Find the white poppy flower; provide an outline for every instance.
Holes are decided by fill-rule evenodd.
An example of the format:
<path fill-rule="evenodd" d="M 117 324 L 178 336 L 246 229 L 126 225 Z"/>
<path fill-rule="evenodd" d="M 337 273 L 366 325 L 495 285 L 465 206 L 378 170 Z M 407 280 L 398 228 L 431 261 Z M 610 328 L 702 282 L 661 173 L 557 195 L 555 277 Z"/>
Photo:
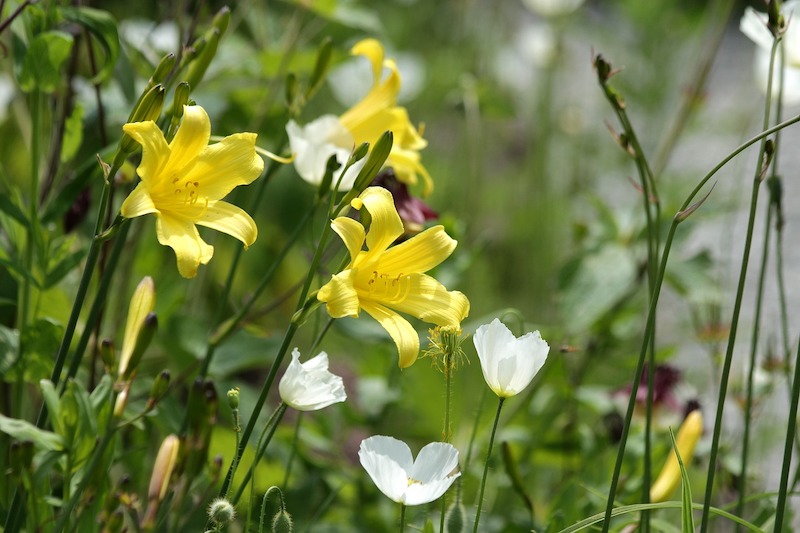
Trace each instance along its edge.
<path fill-rule="evenodd" d="M 430 443 L 421 449 L 415 461 L 410 450 L 404 442 L 388 436 L 372 436 L 362 441 L 359 450 L 360 462 L 380 491 L 393 501 L 408 506 L 424 504 L 434 501 L 443 495 L 461 473 L 453 472 L 458 463 L 458 451 L 451 444 L 440 442 Z"/>
<path fill-rule="evenodd" d="M 296 347 L 292 352 L 292 360 L 279 384 L 279 393 L 283 402 L 297 410 L 304 411 L 318 410 L 334 403 L 345 401 L 346 397 L 342 378 L 333 374 L 328 371 L 328 355 L 323 352 L 302 364 L 299 362 L 300 354 Z"/>
<path fill-rule="evenodd" d="M 516 339 L 509 329 L 498 319 L 494 319 L 491 323 L 479 326 L 473 338 L 480 362 L 485 381 L 494 393 L 503 399 L 516 395 L 529 385 L 533 378 L 545 363 L 550 346 L 542 339 L 538 330 Z"/>
<path fill-rule="evenodd" d="M 781 11 L 784 17 L 788 22 L 788 27 L 782 38 L 782 45 L 776 58 L 776 66 L 773 76 L 773 97 L 778 95 L 780 75 L 779 68 L 781 60 L 781 48 L 786 55 L 783 74 L 784 79 L 783 90 L 784 103 L 788 104 L 800 102 L 800 21 L 794 19 L 800 16 L 800 1 L 793 0 L 782 4 Z M 772 35 L 767 26 L 768 17 L 766 13 L 759 12 L 748 6 L 740 22 L 740 30 L 758 46 L 755 58 L 755 69 L 757 80 L 762 91 L 766 91 L 769 72 L 769 63 L 773 39 Z"/>
<path fill-rule="evenodd" d="M 294 166 L 301 178 L 313 185 L 319 185 L 324 177 L 327 162 L 334 154 L 341 167 L 333 173 L 332 187 L 336 185 L 355 146 L 353 136 L 342 124 L 338 117 L 331 115 L 324 115 L 302 127 L 293 120 L 288 121 L 286 128 L 292 153 L 295 155 Z M 358 174 L 365 163 L 367 158 L 362 158 L 347 170 L 338 187 L 338 191 L 347 191 L 351 189 Z"/>

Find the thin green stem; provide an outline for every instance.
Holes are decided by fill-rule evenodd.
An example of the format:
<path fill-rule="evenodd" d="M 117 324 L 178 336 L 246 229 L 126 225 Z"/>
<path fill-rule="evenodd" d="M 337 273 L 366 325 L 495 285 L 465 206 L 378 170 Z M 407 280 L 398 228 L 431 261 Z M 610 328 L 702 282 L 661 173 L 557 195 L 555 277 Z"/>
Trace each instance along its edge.
<path fill-rule="evenodd" d="M 399 527 L 400 525 L 400 533 L 404 532 L 405 521 L 406 507 L 405 505 L 401 503 L 400 506 L 401 507 L 400 512 Z"/>
<path fill-rule="evenodd" d="M 450 424 L 451 393 L 452 375 L 454 369 L 451 363 L 452 354 L 444 353 L 445 385 L 445 410 L 443 434 L 443 441 L 449 443 L 451 439 Z M 446 494 L 442 496 L 440 523 L 440 533 L 444 533 L 445 518 L 447 506 Z"/>
<path fill-rule="evenodd" d="M 800 342 L 795 359 L 795 368 L 792 389 L 792 393 L 783 458 L 780 483 L 777 503 L 776 504 L 775 527 L 774 531 L 780 532 L 784 521 L 784 517 L 788 488 L 788 478 L 791 465 L 792 451 L 796 427 L 796 421 L 798 409 L 798 401 L 800 401 Z"/>
<path fill-rule="evenodd" d="M 499 401 L 488 446 L 487 454 L 479 492 L 479 495 L 475 520 L 473 528 L 473 533 L 477 533 L 480 519 L 485 489 L 492 449 L 500 416 L 500 414 L 505 398 L 500 397 Z"/>
<path fill-rule="evenodd" d="M 750 346 L 749 363 L 746 386 L 746 396 L 744 414 L 744 431 L 742 440 L 741 461 L 741 470 L 739 478 L 738 497 L 736 512 L 737 516 L 743 516 L 749 454 L 749 443 L 752 418 L 751 413 L 753 401 L 753 385 L 755 370 L 757 363 L 756 355 L 760 332 L 761 314 L 763 306 L 764 290 L 769 252 L 770 235 L 773 210 L 771 204 L 767 210 L 765 223 L 763 243 L 755 306 L 755 313 Z"/>
<path fill-rule="evenodd" d="M 250 467 L 246 473 L 231 502 L 235 505 L 239 501 L 255 472 L 257 464 L 266 452 L 266 450 L 274 434 L 288 407 L 285 403 L 282 402 L 267 422 L 259 438 L 256 454 Z"/>
<path fill-rule="evenodd" d="M 83 332 L 74 353 L 61 387 L 61 395 L 65 389 L 67 382 L 77 374 L 82 358 L 93 335 L 94 325 L 106 303 L 106 297 L 121 254 L 127 243 L 127 236 L 130 226 L 130 219 L 123 219 L 112 250 L 99 284 L 95 298 L 86 320 Z"/>
<path fill-rule="evenodd" d="M 763 178 L 765 156 L 766 139 L 762 139 L 760 146 L 754 178 L 745 240 L 737 289 L 730 326 L 728 343 L 720 381 L 719 394 L 710 454 L 704 501 L 704 511 L 701 518 L 701 533 L 706 533 L 710 516 L 708 511 L 710 507 L 718 453 L 724 407 L 738 325 L 738 321 L 745 284 L 757 208 L 760 185 Z M 776 54 L 780 41 L 780 35 L 774 39 L 771 53 L 769 74 L 762 129 L 767 129 L 770 121 L 771 85 Z"/>

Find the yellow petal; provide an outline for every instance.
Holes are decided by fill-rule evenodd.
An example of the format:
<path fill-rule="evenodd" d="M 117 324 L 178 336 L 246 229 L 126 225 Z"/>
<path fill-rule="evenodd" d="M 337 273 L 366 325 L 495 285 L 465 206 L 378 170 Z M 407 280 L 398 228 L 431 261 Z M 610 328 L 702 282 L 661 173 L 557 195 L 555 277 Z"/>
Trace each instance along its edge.
<path fill-rule="evenodd" d="M 688 465 L 692 459 L 696 445 L 703 433 L 703 417 L 700 410 L 696 409 L 688 414 L 682 424 L 675 439 L 676 446 L 684 465 Z M 674 449 L 672 449 L 664 466 L 650 489 L 650 501 L 656 503 L 665 501 L 674 491 L 681 479 L 680 467 Z"/>
<path fill-rule="evenodd" d="M 438 265 L 451 255 L 458 243 L 445 232 L 444 226 L 439 225 L 428 229 L 402 243 L 387 249 L 380 259 L 378 267 L 381 271 L 393 274 L 400 274 L 423 273 Z"/>
<path fill-rule="evenodd" d="M 155 306 L 155 291 L 152 277 L 146 276 L 139 282 L 130 302 L 122 346 L 120 352 L 120 359 L 118 371 L 118 376 L 123 376 L 126 370 L 134 349 L 137 337 L 148 314 L 152 312 Z"/>
<path fill-rule="evenodd" d="M 197 182 L 199 194 L 211 200 L 219 200 L 225 196 L 236 186 L 248 184 L 257 179 L 264 169 L 264 161 L 255 151 L 255 143 L 257 135 L 253 133 L 239 133 L 224 138 L 221 142 L 207 147 L 199 156 L 195 164 L 185 177 L 185 182 Z"/>
<path fill-rule="evenodd" d="M 361 251 L 365 240 L 365 231 L 362 224 L 348 217 L 338 217 L 331 222 L 332 229 L 340 236 L 348 250 L 351 258 L 351 265 L 358 255 Z"/>
<path fill-rule="evenodd" d="M 229 203 L 222 201 L 217 201 L 209 205 L 202 216 L 195 221 L 197 225 L 208 227 L 232 236 L 241 241 L 244 245 L 245 249 L 254 243 L 257 237 L 257 227 L 254 221 L 245 211 L 238 207 Z"/>
<path fill-rule="evenodd" d="M 390 72 L 386 80 L 376 84 L 364 98 L 339 117 L 341 122 L 357 139 L 358 137 L 356 132 L 376 114 L 395 106 L 401 82 L 398 70 L 394 62 L 387 59 L 384 64 L 389 68 Z"/>
<path fill-rule="evenodd" d="M 370 62 L 372 67 L 374 83 L 378 83 L 381 77 L 384 57 L 384 50 L 381 44 L 378 40 L 371 38 L 360 40 L 351 49 L 351 54 L 365 56 Z"/>
<path fill-rule="evenodd" d="M 184 114 L 178 131 L 170 144 L 171 156 L 169 164 L 171 170 L 180 170 L 185 168 L 195 160 L 207 146 L 209 141 L 211 130 L 210 120 L 205 110 L 199 106 L 184 106 Z"/>
<path fill-rule="evenodd" d="M 385 165 L 393 168 L 398 180 L 411 186 L 416 185 L 418 180 L 417 175 L 422 175 L 424 182 L 424 187 L 422 192 L 422 196 L 428 196 L 433 190 L 433 181 L 430 175 L 420 161 L 420 153 L 412 150 L 404 150 L 393 146 L 392 150 Z"/>
<path fill-rule="evenodd" d="M 360 304 L 357 292 L 354 286 L 354 282 L 357 272 L 351 268 L 338 274 L 334 275 L 330 281 L 319 289 L 317 296 L 318 300 L 326 303 L 326 307 L 329 315 L 333 318 L 341 318 L 346 316 L 357 317 L 360 310 Z"/>
<path fill-rule="evenodd" d="M 398 289 L 394 294 L 381 298 L 381 302 L 396 310 L 416 317 L 427 322 L 442 326 L 458 326 L 469 313 L 470 305 L 466 296 L 457 291 L 448 291 L 442 284 L 432 277 L 425 274 L 412 274 L 399 279 L 397 285 Z"/>
<path fill-rule="evenodd" d="M 170 158 L 170 149 L 164 137 L 163 133 L 153 121 L 145 121 L 147 122 L 129 123 L 124 125 L 122 129 L 142 146 L 142 158 L 136 172 L 147 186 L 151 187 L 160 174 Z"/>
<path fill-rule="evenodd" d="M 161 213 L 157 217 L 156 231 L 159 242 L 163 245 L 170 246 L 175 251 L 179 273 L 186 278 L 192 278 L 196 275 L 199 265 L 208 263 L 213 255 L 214 248 L 203 241 L 192 221 L 184 218 Z"/>
<path fill-rule="evenodd" d="M 366 243 L 370 253 L 383 253 L 403 232 L 403 225 L 395 207 L 393 199 L 389 191 L 381 187 L 368 187 L 359 197 L 360 202 L 368 211 L 372 218 L 369 230 L 366 236 Z"/>
<path fill-rule="evenodd" d="M 383 328 L 387 331 L 394 341 L 398 349 L 399 355 L 399 359 L 398 363 L 400 368 L 406 368 L 412 365 L 417 359 L 419 350 L 419 338 L 418 334 L 408 321 L 395 312 L 382 305 L 372 302 L 365 302 L 362 304 L 364 310 L 380 323 Z"/>
<path fill-rule="evenodd" d="M 158 213 L 158 210 L 154 203 L 144 182 L 140 182 L 124 201 L 120 208 L 120 214 L 126 218 L 133 218 L 147 214 L 154 213 Z"/>

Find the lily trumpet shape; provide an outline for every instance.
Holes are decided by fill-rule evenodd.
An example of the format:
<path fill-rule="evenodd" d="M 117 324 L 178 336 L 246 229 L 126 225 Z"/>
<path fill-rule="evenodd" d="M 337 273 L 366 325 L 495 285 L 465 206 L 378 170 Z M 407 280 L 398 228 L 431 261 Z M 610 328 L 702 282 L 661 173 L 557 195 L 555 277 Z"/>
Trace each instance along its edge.
<path fill-rule="evenodd" d="M 350 203 L 354 209 L 365 208 L 372 219 L 368 233 L 362 224 L 351 218 L 339 217 L 332 221 L 332 228 L 342 239 L 350 254 L 351 261 L 347 267 L 318 290 L 317 299 L 325 303 L 329 314 L 332 318 L 358 317 L 362 308 L 385 328 L 396 344 L 399 352 L 399 367 L 406 368 L 413 364 L 419 354 L 419 337 L 415 329 L 397 311 L 409 314 L 427 322 L 442 326 L 459 326 L 462 320 L 468 316 L 470 304 L 465 295 L 457 291 L 449 291 L 438 281 L 424 273 L 447 259 L 458 243 L 448 235 L 442 226 L 435 226 L 397 245 L 391 245 L 404 231 L 403 224 L 397 212 L 390 192 L 380 187 L 370 187 Z"/>

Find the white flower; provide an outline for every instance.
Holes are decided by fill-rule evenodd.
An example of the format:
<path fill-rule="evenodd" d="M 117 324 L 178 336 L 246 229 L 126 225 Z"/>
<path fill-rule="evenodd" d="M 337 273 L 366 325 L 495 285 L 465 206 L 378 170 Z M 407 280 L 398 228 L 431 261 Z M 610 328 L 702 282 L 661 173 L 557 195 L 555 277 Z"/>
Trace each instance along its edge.
<path fill-rule="evenodd" d="M 781 11 L 784 17 L 788 22 L 788 27 L 782 38 L 782 45 L 776 57 L 773 79 L 773 97 L 778 95 L 780 75 L 779 68 L 781 60 L 781 50 L 786 54 L 785 65 L 783 72 L 784 81 L 783 88 L 783 95 L 784 103 L 788 104 L 800 102 L 800 21 L 793 20 L 800 16 L 800 1 L 794 0 L 782 4 Z M 769 72 L 769 61 L 773 41 L 773 37 L 767 26 L 768 17 L 766 13 L 759 12 L 748 6 L 740 22 L 740 30 L 758 46 L 755 58 L 755 71 L 761 90 L 766 91 Z"/>
<path fill-rule="evenodd" d="M 542 339 L 538 331 L 526 334 L 517 339 L 504 324 L 495 318 L 491 323 L 479 326 L 473 338 L 485 380 L 493 392 L 502 399 L 516 395 L 529 385 L 533 378 L 545 363 L 550 346 Z"/>
<path fill-rule="evenodd" d="M 292 352 L 292 360 L 279 384 L 279 393 L 283 402 L 297 410 L 304 411 L 311 411 L 320 409 L 335 403 L 344 401 L 346 397 L 342 378 L 333 374 L 328 371 L 328 359 L 327 354 L 323 352 L 302 364 L 299 362 L 300 354 L 296 347 Z"/>
<path fill-rule="evenodd" d="M 388 436 L 372 436 L 362 441 L 359 450 L 360 462 L 380 491 L 393 501 L 408 506 L 430 503 L 441 496 L 462 473 L 453 472 L 458 463 L 458 451 L 451 444 L 440 442 L 430 443 L 421 449 L 415 462 L 412 456 L 410 449 L 404 442 Z"/>
<path fill-rule="evenodd" d="M 288 121 L 286 128 L 292 153 L 295 155 L 294 164 L 299 176 L 312 185 L 319 185 L 324 177 L 327 162 L 334 154 L 340 166 L 333 174 L 332 187 L 336 186 L 354 147 L 355 149 L 353 136 L 342 124 L 338 117 L 331 115 L 324 115 L 302 127 L 293 120 Z M 338 187 L 338 191 L 347 191 L 351 189 L 358 174 L 365 163 L 367 158 L 362 158 L 347 170 Z"/>

